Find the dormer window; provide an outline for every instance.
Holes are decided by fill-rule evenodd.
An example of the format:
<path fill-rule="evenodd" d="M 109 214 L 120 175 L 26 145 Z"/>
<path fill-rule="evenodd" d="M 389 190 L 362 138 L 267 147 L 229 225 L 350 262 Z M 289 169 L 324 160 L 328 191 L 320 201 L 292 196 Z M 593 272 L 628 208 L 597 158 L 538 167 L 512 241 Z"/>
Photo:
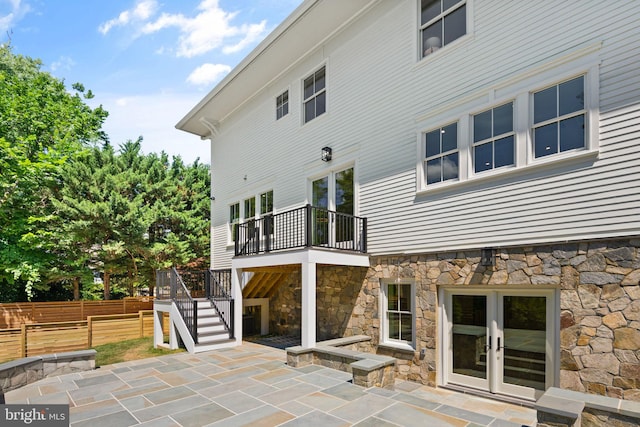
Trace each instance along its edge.
<path fill-rule="evenodd" d="M 420 28 L 421 42 L 421 57 L 425 57 L 433 53 L 467 33 L 466 20 L 466 0 L 421 0 Z"/>

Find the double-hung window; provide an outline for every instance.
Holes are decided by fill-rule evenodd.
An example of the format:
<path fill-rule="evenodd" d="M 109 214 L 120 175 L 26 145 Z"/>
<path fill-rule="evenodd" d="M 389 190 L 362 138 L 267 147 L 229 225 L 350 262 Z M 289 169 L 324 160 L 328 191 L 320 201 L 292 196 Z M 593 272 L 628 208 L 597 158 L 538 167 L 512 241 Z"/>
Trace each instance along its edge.
<path fill-rule="evenodd" d="M 533 93 L 533 133 L 534 157 L 538 158 L 567 151 L 585 148 L 586 139 L 585 132 L 585 122 L 586 114 L 585 105 L 584 76 L 581 76 Z"/>
<path fill-rule="evenodd" d="M 256 200 L 254 196 L 250 198 L 244 200 L 244 218 L 247 220 L 256 218 L 255 217 L 256 212 L 256 208 L 255 204 Z"/>
<path fill-rule="evenodd" d="M 466 0 L 421 0 L 420 15 L 420 21 L 421 57 L 425 57 L 461 37 L 467 33 L 466 20 L 467 9 L 466 4 Z"/>
<path fill-rule="evenodd" d="M 509 103 L 487 110 L 473 116 L 473 152 L 474 172 L 477 173 L 507 166 L 513 166 L 515 161 L 515 139 L 513 121 L 513 101 Z"/>
<path fill-rule="evenodd" d="M 277 120 L 283 117 L 288 114 L 289 110 L 289 95 L 287 90 L 276 98 L 276 118 Z"/>
<path fill-rule="evenodd" d="M 414 337 L 414 287 L 412 283 L 402 282 L 387 282 L 382 284 L 382 293 L 383 321 L 384 321 L 382 341 L 389 344 L 405 344 L 413 347 Z"/>
<path fill-rule="evenodd" d="M 597 153 L 598 145 L 598 72 L 595 66 L 582 74 L 568 73 L 554 81 L 546 81 L 536 86 L 535 76 L 528 79 L 533 87 L 529 90 L 521 82 L 511 91 L 502 90 L 506 95 L 489 105 L 477 105 L 475 100 L 469 102 L 467 111 L 453 116 L 442 114 L 443 122 L 449 124 L 434 128 L 441 123 L 425 123 L 425 131 L 421 133 L 419 141 L 422 166 L 418 170 L 418 191 L 449 187 L 449 185 L 477 179 L 484 179 L 501 173 L 517 173 L 521 170 L 538 167 L 551 162 L 567 162 Z"/>
<path fill-rule="evenodd" d="M 260 194 L 260 214 L 263 215 L 268 214 L 273 212 L 273 190 L 271 190 L 264 193 Z"/>
<path fill-rule="evenodd" d="M 425 169 L 427 185 L 457 179 L 459 175 L 459 162 L 457 122 L 445 126 L 426 133 L 425 138 L 426 152 Z"/>
<path fill-rule="evenodd" d="M 271 233 L 273 233 L 273 229 L 272 218 L 268 226 L 267 223 L 267 219 L 265 217 L 273 213 L 273 190 L 271 190 L 260 194 L 260 215 L 263 219 L 262 223 L 263 231 L 263 235 L 266 235 L 268 230 Z"/>
<path fill-rule="evenodd" d="M 304 79 L 303 87 L 304 107 L 304 124 L 326 112 L 326 85 L 325 66 L 315 72 L 310 76 Z"/>
<path fill-rule="evenodd" d="M 229 218 L 230 232 L 231 240 L 235 242 L 236 236 L 236 226 L 239 222 L 240 216 L 240 203 L 235 203 L 229 206 Z"/>

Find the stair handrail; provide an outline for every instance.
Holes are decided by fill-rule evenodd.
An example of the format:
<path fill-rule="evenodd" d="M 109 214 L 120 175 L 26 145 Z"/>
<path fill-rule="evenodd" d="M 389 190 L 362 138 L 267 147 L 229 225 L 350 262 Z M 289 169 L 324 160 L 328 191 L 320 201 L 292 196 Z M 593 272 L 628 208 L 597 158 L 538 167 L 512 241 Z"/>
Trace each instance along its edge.
<path fill-rule="evenodd" d="M 195 344 L 198 344 L 197 325 L 197 301 L 192 298 L 191 293 L 185 284 L 176 268 L 172 266 L 171 275 L 171 282 L 170 286 L 171 298 L 174 302 L 192 337 Z"/>
<path fill-rule="evenodd" d="M 234 300 L 231 296 L 230 289 L 226 288 L 218 279 L 225 276 L 227 284 L 230 284 L 231 274 L 231 270 L 208 270 L 206 277 L 206 294 L 207 298 L 212 304 L 216 310 L 226 329 L 229 333 L 229 339 L 235 338 L 234 329 Z"/>

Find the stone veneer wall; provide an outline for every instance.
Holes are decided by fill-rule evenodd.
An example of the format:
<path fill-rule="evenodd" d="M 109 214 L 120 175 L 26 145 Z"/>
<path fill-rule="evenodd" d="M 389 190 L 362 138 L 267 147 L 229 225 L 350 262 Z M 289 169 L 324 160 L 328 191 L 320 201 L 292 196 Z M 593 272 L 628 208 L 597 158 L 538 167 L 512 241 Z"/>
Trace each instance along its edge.
<path fill-rule="evenodd" d="M 436 322 L 437 290 L 439 286 L 483 285 L 488 287 L 519 286 L 554 286 L 560 289 L 560 370 L 559 387 L 568 389 L 640 401 L 640 239 L 627 239 L 501 249 L 497 251 L 495 268 L 480 266 L 480 250 L 449 253 L 372 257 L 370 269 L 322 266 L 318 268 L 317 302 L 318 340 L 363 334 L 371 336 L 378 353 L 398 357 L 397 377 L 434 385 L 436 380 L 437 335 Z M 393 279 L 397 277 L 413 279 L 416 285 L 416 353 L 399 351 L 379 345 L 380 325 L 378 306 L 381 279 Z M 300 332 L 300 274 L 292 272 L 287 285 L 281 286 L 271 303 L 273 332 Z M 422 359 L 419 349 L 426 349 Z"/>
<path fill-rule="evenodd" d="M 288 278 L 279 286 L 275 293 L 269 300 L 269 332 L 276 335 L 291 336 L 301 336 L 301 275 L 300 270 L 289 274 Z"/>

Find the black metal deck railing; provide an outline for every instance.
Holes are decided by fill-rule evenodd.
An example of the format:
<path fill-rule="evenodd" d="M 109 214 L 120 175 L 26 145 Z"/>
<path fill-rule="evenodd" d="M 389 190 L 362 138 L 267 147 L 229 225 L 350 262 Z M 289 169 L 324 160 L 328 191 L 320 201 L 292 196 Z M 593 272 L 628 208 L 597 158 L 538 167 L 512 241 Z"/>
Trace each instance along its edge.
<path fill-rule="evenodd" d="M 171 298 L 175 303 L 195 344 L 198 344 L 197 323 L 197 301 L 191 296 L 191 292 L 185 284 L 181 276 L 174 267 L 170 272 L 170 286 Z"/>
<path fill-rule="evenodd" d="M 364 218 L 307 205 L 300 208 L 275 214 L 266 215 L 258 219 L 252 219 L 240 224 L 236 224 L 234 232 L 235 240 L 235 256 L 252 255 L 277 251 L 307 247 L 319 247 L 366 253 L 367 247 L 367 220 Z"/>
<path fill-rule="evenodd" d="M 207 298 L 214 306 L 229 333 L 229 338 L 234 338 L 234 301 L 231 297 L 231 270 L 179 270 L 173 268 L 169 270 L 157 270 L 156 275 L 156 299 L 170 299 L 174 301 L 195 343 L 198 344 L 198 311 L 196 298 Z"/>
<path fill-rule="evenodd" d="M 234 300 L 231 296 L 231 269 L 225 270 L 208 270 L 206 277 L 206 297 L 213 305 L 229 333 L 229 338 L 234 338 Z"/>

